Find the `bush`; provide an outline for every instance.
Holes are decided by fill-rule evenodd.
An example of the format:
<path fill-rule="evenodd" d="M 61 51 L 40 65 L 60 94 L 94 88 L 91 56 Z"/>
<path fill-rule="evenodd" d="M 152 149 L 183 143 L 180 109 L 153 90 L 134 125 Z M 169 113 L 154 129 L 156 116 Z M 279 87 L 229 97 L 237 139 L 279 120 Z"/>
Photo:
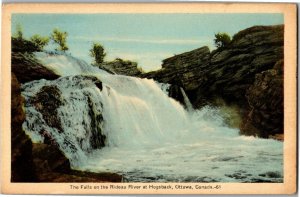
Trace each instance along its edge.
<path fill-rule="evenodd" d="M 104 59 L 105 55 L 106 57 L 106 52 L 105 54 L 103 46 L 99 43 L 93 43 L 92 48 L 91 50 L 90 48 L 90 56 L 95 58 L 95 60 L 94 60 L 96 64 L 100 64 L 103 63 Z"/>
<path fill-rule="evenodd" d="M 218 33 L 216 34 L 215 35 L 215 40 L 214 38 L 215 46 L 218 48 L 223 48 L 227 46 L 231 41 L 231 37 L 226 33 Z"/>

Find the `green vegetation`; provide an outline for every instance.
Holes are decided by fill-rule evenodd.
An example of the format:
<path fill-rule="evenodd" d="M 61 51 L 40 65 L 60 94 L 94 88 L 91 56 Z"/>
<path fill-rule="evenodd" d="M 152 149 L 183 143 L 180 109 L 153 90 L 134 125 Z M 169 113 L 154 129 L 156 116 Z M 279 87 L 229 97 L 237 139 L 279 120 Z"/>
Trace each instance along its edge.
<path fill-rule="evenodd" d="M 96 59 L 94 59 L 94 60 L 96 64 L 100 64 L 103 63 L 104 59 L 105 55 L 106 57 L 106 52 L 105 54 L 103 46 L 99 43 L 93 43 L 92 48 L 90 50 L 90 56 Z"/>
<path fill-rule="evenodd" d="M 66 43 L 66 39 L 68 35 L 68 33 L 67 32 L 63 32 L 56 28 L 55 28 L 52 33 L 51 36 L 51 40 L 52 38 L 53 42 L 59 45 L 59 48 L 56 48 L 56 50 L 62 51 L 64 52 L 68 50 L 69 49 Z"/>
<path fill-rule="evenodd" d="M 13 36 L 19 40 L 23 40 L 23 33 L 22 26 L 19 24 L 17 24 L 16 29 L 16 34 L 17 35 Z"/>
<path fill-rule="evenodd" d="M 43 50 L 43 49 L 49 42 L 49 37 L 45 36 L 47 37 L 43 37 L 37 34 L 33 35 L 30 39 L 30 40 L 39 50 Z"/>
<path fill-rule="evenodd" d="M 218 33 L 216 34 L 215 35 L 215 40 L 214 38 L 215 46 L 218 48 L 223 48 L 227 46 L 231 41 L 231 37 L 226 33 Z"/>

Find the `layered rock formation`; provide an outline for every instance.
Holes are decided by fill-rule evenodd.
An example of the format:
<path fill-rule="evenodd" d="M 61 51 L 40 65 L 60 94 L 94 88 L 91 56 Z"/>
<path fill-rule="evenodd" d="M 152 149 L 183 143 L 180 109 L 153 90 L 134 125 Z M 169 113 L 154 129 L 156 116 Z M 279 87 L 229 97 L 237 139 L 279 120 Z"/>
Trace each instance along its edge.
<path fill-rule="evenodd" d="M 250 108 L 249 112 L 245 117 L 241 128 L 241 132 L 248 135 L 259 134 L 260 137 L 266 137 L 277 136 L 281 138 L 279 134 L 283 134 L 283 69 L 284 64 L 282 60 L 279 60 L 272 69 L 256 74 L 255 80 L 254 82 L 247 91 L 246 96 L 249 103 Z"/>
<path fill-rule="evenodd" d="M 199 87 L 199 84 L 203 83 L 202 81 L 206 78 L 204 70 L 209 66 L 210 51 L 208 47 L 203 47 L 198 49 L 188 52 L 163 60 L 162 69 L 160 70 L 147 73 L 141 75 L 141 77 L 148 78 L 152 78 L 160 82 L 165 83 L 176 85 L 183 87 L 187 91 L 194 90 Z"/>
<path fill-rule="evenodd" d="M 111 73 L 123 75 L 132 76 L 140 76 L 138 75 L 142 74 L 142 70 L 137 67 L 137 63 L 136 62 L 128 61 L 117 58 L 116 60 L 109 62 L 105 62 L 98 67 Z"/>
<path fill-rule="evenodd" d="M 162 69 L 153 72 L 142 74 L 141 77 L 151 78 L 164 83 L 169 83 L 183 88 L 187 94 L 195 108 L 199 108 L 205 104 L 217 105 L 221 104 L 238 106 L 241 118 L 248 121 L 242 121 L 241 132 L 248 135 L 257 135 L 263 137 L 267 137 L 271 134 L 283 132 L 283 109 L 279 106 L 283 104 L 283 93 L 282 91 L 283 73 L 277 70 L 275 75 L 274 71 L 263 72 L 273 68 L 275 64 L 283 59 L 283 24 L 276 26 L 255 26 L 244 30 L 234 35 L 232 41 L 228 46 L 220 48 L 210 53 L 208 48 L 204 47 L 188 52 L 168 58 L 163 61 Z M 262 83 L 269 83 L 267 90 L 258 90 Z M 271 76 L 276 75 L 276 81 L 271 81 L 271 77 L 265 77 L 266 75 Z M 272 120 L 281 123 L 271 124 Z M 246 122 L 254 127 L 245 126 Z M 270 113 L 276 108 L 276 113 Z M 259 96 L 255 94 L 264 94 L 264 96 Z M 252 115 L 248 114 L 252 111 Z M 261 98 L 262 101 L 258 102 Z"/>

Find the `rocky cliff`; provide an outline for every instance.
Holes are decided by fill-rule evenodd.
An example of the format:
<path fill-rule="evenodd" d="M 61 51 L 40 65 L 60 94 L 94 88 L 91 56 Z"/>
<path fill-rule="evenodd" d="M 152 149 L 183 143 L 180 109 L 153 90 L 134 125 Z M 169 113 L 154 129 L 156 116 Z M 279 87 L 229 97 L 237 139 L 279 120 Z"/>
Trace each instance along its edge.
<path fill-rule="evenodd" d="M 152 78 L 160 82 L 169 83 L 183 88 L 187 94 L 196 109 L 206 104 L 219 105 L 221 100 L 226 105 L 231 105 L 238 106 L 240 114 L 244 120 L 241 125 L 241 133 L 249 135 L 257 135 L 263 137 L 267 137 L 273 133 L 283 133 L 283 110 L 281 106 L 283 105 L 283 94 L 282 90 L 283 74 L 277 68 L 275 64 L 282 61 L 283 57 L 284 25 L 279 25 L 275 26 L 255 26 L 241 31 L 234 35 L 230 44 L 225 47 L 210 52 L 208 48 L 204 47 L 165 59 L 160 70 L 140 75 L 146 78 Z M 268 87 L 261 91 L 259 87 L 267 83 Z M 245 126 L 246 122 L 254 127 Z M 272 81 L 272 76 L 276 76 L 276 80 Z M 276 113 L 271 112 L 276 108 Z M 279 122 L 274 125 L 274 121 Z M 265 96 L 257 96 L 263 94 Z"/>

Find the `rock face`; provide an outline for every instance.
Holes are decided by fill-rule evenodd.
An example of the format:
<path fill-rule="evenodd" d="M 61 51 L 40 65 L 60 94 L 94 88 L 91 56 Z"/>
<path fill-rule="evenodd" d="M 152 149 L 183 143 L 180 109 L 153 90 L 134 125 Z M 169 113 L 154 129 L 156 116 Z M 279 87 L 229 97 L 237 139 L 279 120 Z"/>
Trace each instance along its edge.
<path fill-rule="evenodd" d="M 11 66 L 12 72 L 14 72 L 20 83 L 25 83 L 33 80 L 46 79 L 50 80 L 57 79 L 59 76 L 52 71 L 48 69 L 38 62 L 38 61 L 34 56 L 33 54 L 27 53 L 18 52 L 14 53 L 15 52 L 12 53 Z"/>
<path fill-rule="evenodd" d="M 142 77 L 147 78 L 152 78 L 160 82 L 164 83 L 168 83 L 179 86 L 184 88 L 185 91 L 191 91 L 196 89 L 202 82 L 202 80 L 206 78 L 203 71 L 207 66 L 208 68 L 209 62 L 210 52 L 208 47 L 203 47 L 198 49 L 178 55 L 171 57 L 167 59 L 163 60 L 162 69 L 160 70 L 147 73 L 141 75 Z"/>
<path fill-rule="evenodd" d="M 62 132 L 62 128 L 61 123 L 58 117 L 57 111 L 58 107 L 62 104 L 61 93 L 61 91 L 55 86 L 44 86 L 31 101 L 30 101 L 43 116 L 43 118 L 48 125 L 55 128 L 60 132 Z"/>
<path fill-rule="evenodd" d="M 100 65 L 99 67 L 111 73 L 130 76 L 138 76 L 142 73 L 141 69 L 138 68 L 136 62 L 122 60 L 122 59 L 117 58 L 116 60 L 110 62 L 106 62 Z"/>
<path fill-rule="evenodd" d="M 265 138 L 268 137 L 283 133 L 283 71 L 283 67 L 284 63 L 280 59 L 273 68 L 262 72 L 256 75 L 254 83 L 247 91 L 246 97 L 249 102 L 250 108 L 249 112 L 245 118 L 242 125 L 241 130 L 242 134 L 253 135 L 258 135 Z"/>
<path fill-rule="evenodd" d="M 30 53 L 38 51 L 40 51 L 40 50 L 35 44 L 28 40 L 15 38 L 12 38 L 11 40 L 12 52 Z"/>
<path fill-rule="evenodd" d="M 35 181 L 36 179 L 35 173 L 32 156 L 32 143 L 29 137 L 25 133 L 22 128 L 22 124 L 25 119 L 25 114 L 22 108 L 24 102 L 24 98 L 21 95 L 20 89 L 20 85 L 14 73 L 12 73 L 11 80 L 11 144 L 11 182 L 24 182 Z"/>
<path fill-rule="evenodd" d="M 71 169 L 69 160 L 65 157 L 63 153 L 54 145 L 48 144 L 33 144 L 33 152 L 34 164 L 36 168 L 37 174 L 37 178 L 38 182 L 121 182 L 122 176 L 112 173 L 94 173 L 75 170 Z"/>
<path fill-rule="evenodd" d="M 234 35 L 232 41 L 225 47 L 220 48 L 210 53 L 208 48 L 204 47 L 169 58 L 163 61 L 162 69 L 152 72 L 142 74 L 141 77 L 152 78 L 160 82 L 167 83 L 181 87 L 184 89 L 195 108 L 199 108 L 207 104 L 218 105 L 220 100 L 227 105 L 233 105 L 239 107 L 240 114 L 243 120 L 241 127 L 241 133 L 246 134 L 257 135 L 262 137 L 283 132 L 283 98 L 282 88 L 283 76 L 281 71 L 277 69 L 279 64 L 284 65 L 279 62 L 283 59 L 284 27 L 282 24 L 276 26 L 255 26 L 244 30 Z M 175 94 L 173 98 L 181 97 Z M 273 68 L 277 61 L 278 65 Z M 275 121 L 277 124 L 270 124 Z M 263 90 L 261 86 L 266 87 Z"/>

